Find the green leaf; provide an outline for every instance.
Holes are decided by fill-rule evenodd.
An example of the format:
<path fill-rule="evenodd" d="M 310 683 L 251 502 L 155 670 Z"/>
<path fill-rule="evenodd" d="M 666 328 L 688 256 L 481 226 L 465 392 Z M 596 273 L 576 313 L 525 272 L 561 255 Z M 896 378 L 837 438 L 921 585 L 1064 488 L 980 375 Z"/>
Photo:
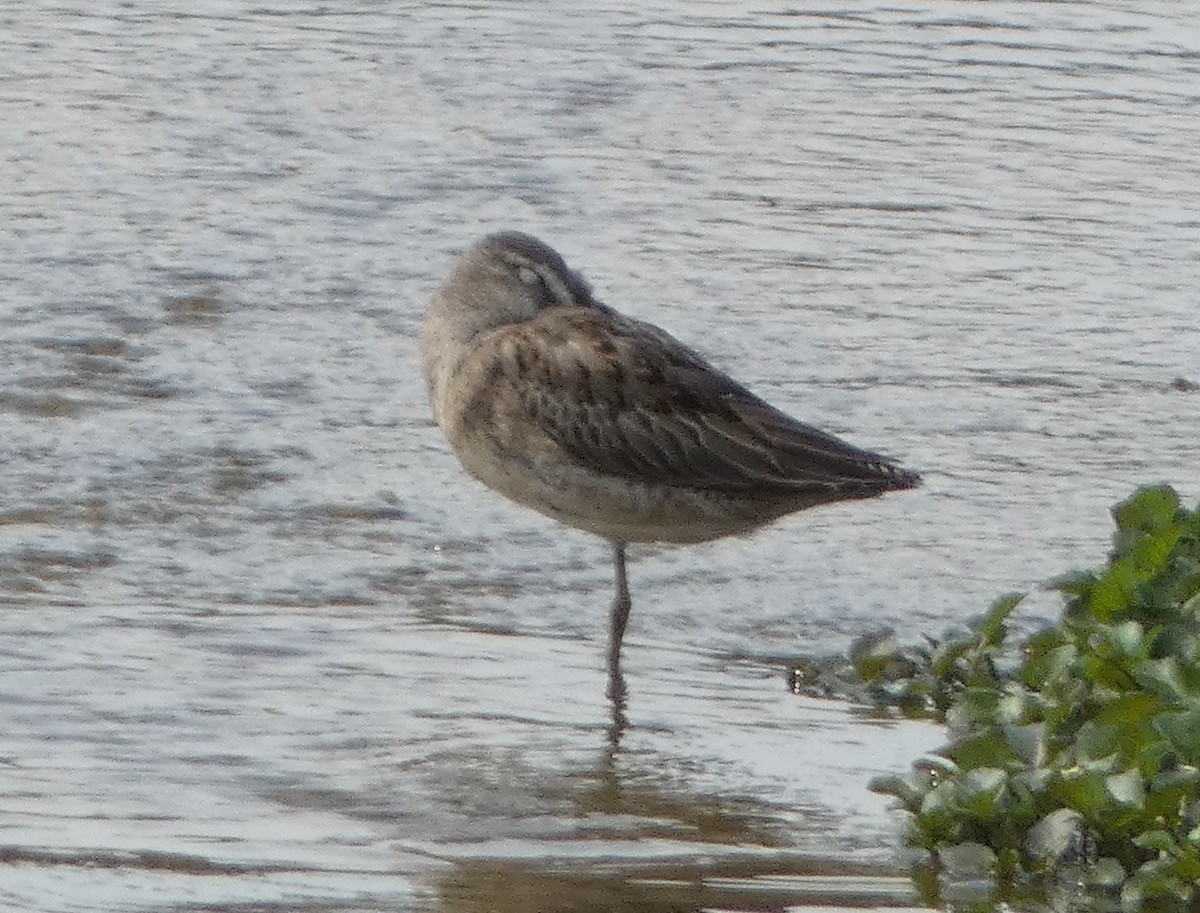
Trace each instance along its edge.
<path fill-rule="evenodd" d="M 1177 705 L 1191 699 L 1191 690 L 1185 681 L 1178 661 L 1171 656 L 1160 660 L 1144 660 L 1136 664 L 1132 670 L 1133 678 L 1139 685 L 1168 703 Z"/>
<path fill-rule="evenodd" d="M 1144 833 L 1133 838 L 1134 845 L 1149 850 L 1161 853 L 1173 853 L 1178 851 L 1179 847 L 1177 840 L 1168 831 L 1156 829 Z"/>
<path fill-rule="evenodd" d="M 1047 727 L 1044 722 L 1025 725 L 1007 725 L 1000 728 L 1009 746 L 1020 760 L 1028 767 L 1040 767 L 1045 763 L 1047 752 Z"/>
<path fill-rule="evenodd" d="M 963 769 L 968 771 L 980 768 L 1003 768 L 1011 762 L 1018 759 L 999 728 L 992 726 L 957 741 L 947 749 L 948 753 Z"/>
<path fill-rule="evenodd" d="M 989 609 L 978 624 L 978 630 L 983 640 L 987 645 L 997 647 L 1002 645 L 1007 633 L 1006 622 L 1013 611 L 1025 599 L 1025 594 L 1013 592 L 1000 597 Z"/>
<path fill-rule="evenodd" d="M 933 652 L 930 658 L 930 671 L 937 679 L 942 680 L 955 677 L 956 667 L 970 651 L 976 649 L 976 645 L 973 640 L 958 638 L 947 638 L 942 641 Z"/>
<path fill-rule="evenodd" d="M 1028 655 L 1024 666 L 1020 672 L 1021 681 L 1030 688 L 1050 689 L 1063 680 L 1074 676 L 1074 665 L 1079 655 L 1077 647 L 1072 643 L 1056 643 L 1060 638 L 1056 634 L 1052 637 L 1046 631 L 1032 637 L 1026 649 Z"/>
<path fill-rule="evenodd" d="M 961 768 L 950 758 L 939 755 L 931 755 L 922 758 L 913 764 L 913 768 L 916 775 L 925 779 L 934 785 L 944 780 L 957 776 Z"/>
<path fill-rule="evenodd" d="M 1174 860 L 1173 870 L 1184 882 L 1196 887 L 1200 882 L 1200 848 L 1193 842 L 1181 847 Z"/>
<path fill-rule="evenodd" d="M 912 782 L 909 778 L 896 775 L 880 775 L 871 779 L 868 784 L 868 790 L 879 794 L 892 796 L 899 800 L 908 810 L 913 811 L 918 810 L 923 792 L 918 785 Z"/>
<path fill-rule="evenodd" d="M 1088 683 L 1118 694 L 1128 690 L 1133 683 L 1132 677 L 1125 664 L 1114 662 L 1111 657 L 1098 652 L 1082 654 L 1077 668 Z"/>
<path fill-rule="evenodd" d="M 1094 585 L 1097 579 L 1096 575 L 1090 571 L 1074 571 L 1052 579 L 1046 584 L 1046 588 L 1057 590 L 1069 596 L 1086 596 Z"/>
<path fill-rule="evenodd" d="M 893 628 L 886 627 L 857 638 L 851 645 L 849 651 L 849 658 L 861 680 L 869 684 L 879 681 L 898 658 L 898 650 Z"/>
<path fill-rule="evenodd" d="M 977 768 L 967 773 L 960 783 L 958 799 L 964 813 L 973 817 L 986 820 L 998 817 L 1002 812 L 1000 808 L 1001 800 L 1006 790 L 1007 776 L 1004 770 L 996 768 Z"/>
<path fill-rule="evenodd" d="M 1162 770 L 1153 777 L 1150 783 L 1147 799 L 1147 809 L 1150 814 L 1160 816 L 1165 820 L 1179 819 L 1179 810 L 1188 799 L 1199 794 L 1200 780 L 1200 770 L 1191 765 L 1183 765 L 1172 769 Z"/>
<path fill-rule="evenodd" d="M 1078 854 L 1078 850 L 1086 838 L 1086 828 L 1081 814 L 1073 808 L 1058 808 L 1045 815 L 1030 827 L 1024 841 L 1024 848 L 1035 864 L 1035 870 L 1042 870 L 1054 864 L 1066 861 Z"/>
<path fill-rule="evenodd" d="M 1103 722 L 1094 717 L 1081 725 L 1074 740 L 1074 753 L 1080 765 L 1090 769 L 1110 772 L 1120 765 L 1122 759 L 1128 761 L 1135 757 L 1143 747 L 1137 738 L 1137 721 Z"/>
<path fill-rule="evenodd" d="M 955 732 L 972 732 L 999 722 L 1001 701 L 1004 696 L 1002 692 L 993 688 L 969 687 L 959 695 L 955 704 L 947 713 L 947 725 Z"/>
<path fill-rule="evenodd" d="M 906 779 L 875 780 L 872 787 L 898 797 L 913 810 L 909 842 L 952 860 L 969 857 L 975 845 L 995 852 L 996 866 L 989 876 L 1014 885 L 1035 871 L 1049 869 L 1069 882 L 1122 890 L 1126 909 L 1192 909 L 1200 895 L 1200 511 L 1183 510 L 1173 489 L 1161 486 L 1141 489 L 1114 509 L 1114 550 L 1099 570 L 1060 577 L 1054 584 L 1068 603 L 1059 623 L 1035 633 L 1018 646 L 1008 642 L 1010 617 L 1022 598 L 1014 594 L 995 601 L 967 632 L 953 631 L 927 649 L 895 650 L 906 662 L 894 681 L 921 691 L 943 711 L 952 739 L 944 754 Z"/>
<path fill-rule="evenodd" d="M 1093 716 L 1094 723 L 1105 726 L 1135 728 L 1142 732 L 1148 726 L 1148 719 L 1154 713 L 1165 709 L 1163 700 L 1156 694 L 1138 690 L 1134 690 L 1119 695 L 1100 705 Z"/>
<path fill-rule="evenodd" d="M 1119 531 L 1123 533 L 1137 532 L 1152 533 L 1175 523 L 1181 506 L 1177 492 L 1170 485 L 1145 486 L 1114 507 L 1111 512 Z"/>
<path fill-rule="evenodd" d="M 1159 714 L 1153 718 L 1152 726 L 1169 741 L 1173 749 L 1190 765 L 1200 765 L 1200 706 L 1183 711 Z"/>
<path fill-rule="evenodd" d="M 1145 806 L 1145 787 L 1141 772 L 1135 767 L 1121 773 L 1111 775 L 1105 778 L 1105 788 L 1114 803 L 1125 808 L 1139 810 Z"/>
<path fill-rule="evenodd" d="M 1103 857 L 1088 864 L 1081 873 L 1080 884 L 1092 888 L 1110 889 L 1118 887 L 1125 881 L 1126 871 L 1119 861 L 1113 858 Z"/>
<path fill-rule="evenodd" d="M 1171 555 L 1183 531 L 1181 525 L 1177 524 L 1169 528 L 1160 530 L 1154 534 L 1146 536 L 1131 547 L 1130 556 L 1139 581 L 1147 581 L 1162 573 L 1169 561 Z"/>
<path fill-rule="evenodd" d="M 956 782 L 950 780 L 939 784 L 924 795 L 916 818 L 917 822 L 926 835 L 940 842 L 955 842 L 963 830 L 963 820 L 958 804 L 958 790 Z"/>
<path fill-rule="evenodd" d="M 1132 572 L 1135 583 L 1147 581 L 1159 575 L 1167 566 L 1171 554 L 1184 529 L 1183 518 L 1177 493 L 1167 485 L 1142 489 L 1112 510 L 1118 527 L 1114 542 L 1117 554 L 1121 557 L 1118 563 L 1127 563 Z"/>
<path fill-rule="evenodd" d="M 938 848 L 938 856 L 941 868 L 946 872 L 952 881 L 968 881 L 987 877 L 994 870 L 996 863 L 996 853 L 991 847 L 975 842 L 965 842 Z"/>
<path fill-rule="evenodd" d="M 1129 609 L 1134 588 L 1137 582 L 1137 575 L 1133 562 L 1126 557 L 1113 562 L 1105 575 L 1097 580 L 1087 597 L 1087 609 L 1092 618 L 1105 624 L 1110 623 Z"/>
<path fill-rule="evenodd" d="M 1082 813 L 1090 820 L 1102 820 L 1110 800 L 1105 784 L 1105 775 L 1098 771 L 1077 768 L 1063 771 L 1052 785 L 1053 790 L 1064 802 L 1068 806 Z"/>
<path fill-rule="evenodd" d="M 1105 645 L 1109 648 L 1117 659 L 1136 659 L 1144 657 L 1147 653 L 1147 647 L 1143 627 L 1139 622 L 1130 620 L 1102 630 L 1098 635 Z"/>
<path fill-rule="evenodd" d="M 1160 659 L 1171 658 L 1194 669 L 1200 662 L 1200 627 L 1194 614 L 1179 606 L 1185 621 L 1169 622 L 1161 627 L 1154 636 L 1151 657 Z"/>
<path fill-rule="evenodd" d="M 1180 558 L 1181 575 L 1176 584 L 1176 598 L 1181 604 L 1185 611 L 1192 608 L 1190 604 L 1200 597 L 1200 564 L 1187 556 Z"/>

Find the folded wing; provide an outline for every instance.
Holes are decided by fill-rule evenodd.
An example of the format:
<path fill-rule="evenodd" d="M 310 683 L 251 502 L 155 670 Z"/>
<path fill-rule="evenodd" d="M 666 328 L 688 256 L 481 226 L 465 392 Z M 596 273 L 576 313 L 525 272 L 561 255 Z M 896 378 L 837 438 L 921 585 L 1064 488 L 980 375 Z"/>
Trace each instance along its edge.
<path fill-rule="evenodd" d="M 595 471 L 657 484 L 712 490 L 787 494 L 809 492 L 854 497 L 917 485 L 918 477 L 881 457 L 788 417 L 706 362 L 698 354 L 657 328 L 595 307 L 548 310 L 532 321 L 513 327 L 502 345 L 524 408 L 542 430 L 575 460 Z"/>

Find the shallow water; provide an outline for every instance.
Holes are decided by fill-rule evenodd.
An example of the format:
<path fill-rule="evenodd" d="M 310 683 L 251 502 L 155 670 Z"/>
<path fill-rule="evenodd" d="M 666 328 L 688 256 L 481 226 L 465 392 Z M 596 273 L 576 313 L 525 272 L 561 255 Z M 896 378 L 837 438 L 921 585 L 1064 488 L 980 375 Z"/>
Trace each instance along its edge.
<path fill-rule="evenodd" d="M 44 910 L 892 909 L 917 903 L 897 864 L 898 825 L 864 783 L 938 744 L 936 727 L 878 722 L 855 707 L 786 693 L 786 657 L 839 650 L 856 634 L 890 623 L 912 640 L 979 612 L 994 596 L 1104 558 L 1108 507 L 1142 481 L 1173 481 L 1193 504 L 1200 494 L 1196 455 L 1200 193 L 1200 25 L 1177 3 L 943 3 L 923 5 L 523 4 L 244 4 L 201 0 L 176 13 L 129 3 L 116 12 L 67 1 L 3 13 L 0 327 L 0 906 Z M 602 662 L 610 573 L 607 547 L 500 502 L 462 475 L 429 418 L 414 342 L 426 302 L 456 250 L 501 226 L 529 230 L 559 247 L 609 304 L 667 327 L 786 410 L 925 472 L 923 490 L 793 517 L 748 540 L 633 552 L 634 611 L 627 641 L 628 728 L 614 747 Z"/>

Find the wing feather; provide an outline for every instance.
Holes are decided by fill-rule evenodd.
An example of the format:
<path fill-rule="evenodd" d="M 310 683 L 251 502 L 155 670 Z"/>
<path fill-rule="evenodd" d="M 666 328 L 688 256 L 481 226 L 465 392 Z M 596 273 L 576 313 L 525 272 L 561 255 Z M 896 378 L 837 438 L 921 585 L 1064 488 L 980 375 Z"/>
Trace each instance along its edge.
<path fill-rule="evenodd" d="M 595 307 L 547 310 L 532 321 L 513 326 L 503 342 L 504 360 L 524 408 L 540 429 L 575 460 L 597 472 L 658 484 L 726 491 L 798 492 L 842 489 L 866 493 L 915 485 L 918 478 L 883 458 L 795 420 L 765 402 L 660 329 Z"/>

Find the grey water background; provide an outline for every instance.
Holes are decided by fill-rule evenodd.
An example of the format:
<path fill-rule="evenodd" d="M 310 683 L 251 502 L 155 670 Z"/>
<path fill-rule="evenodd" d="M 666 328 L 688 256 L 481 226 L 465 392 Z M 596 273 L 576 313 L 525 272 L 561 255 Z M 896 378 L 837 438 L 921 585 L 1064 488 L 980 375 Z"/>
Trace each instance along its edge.
<path fill-rule="evenodd" d="M 912 642 L 981 611 L 995 596 L 1104 559 L 1110 505 L 1142 481 L 1170 481 L 1196 503 L 1200 365 L 1200 22 L 1188 3 L 424 3 L 61 3 L 0 6 L 0 909 L 22 910 L 793 909 L 915 905 L 899 869 L 898 824 L 865 784 L 939 744 L 936 727 L 880 721 L 845 703 L 794 697 L 783 687 L 788 657 L 827 653 L 884 624 Z M 668 328 L 783 409 L 925 472 L 922 490 L 798 515 L 746 540 L 632 552 L 634 611 L 625 649 L 629 728 L 612 747 L 602 659 L 611 570 L 606 546 L 502 502 L 462 475 L 430 419 L 415 348 L 424 307 L 455 253 L 485 232 L 508 227 L 534 232 L 560 249 L 610 305 Z M 1058 603 L 1040 593 L 1030 611 L 1052 615 Z"/>

